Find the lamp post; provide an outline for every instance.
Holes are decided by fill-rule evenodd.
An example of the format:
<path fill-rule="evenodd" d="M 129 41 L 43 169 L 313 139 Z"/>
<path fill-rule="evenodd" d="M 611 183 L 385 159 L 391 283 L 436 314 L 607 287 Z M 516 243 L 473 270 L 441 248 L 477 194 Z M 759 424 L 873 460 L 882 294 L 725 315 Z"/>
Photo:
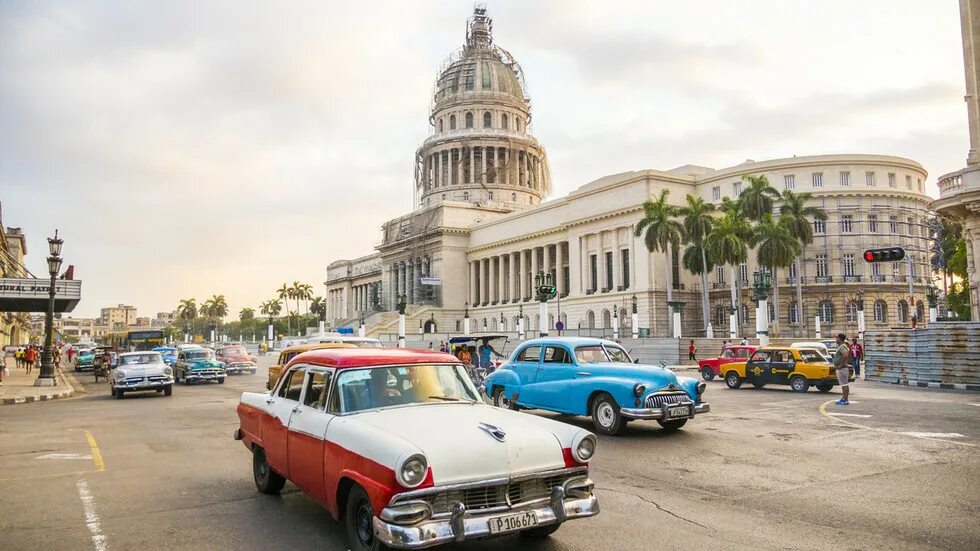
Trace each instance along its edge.
<path fill-rule="evenodd" d="M 469 306 L 468 302 L 464 302 L 464 306 L 463 332 L 465 336 L 470 334 L 470 319 L 468 311 L 468 306 Z"/>
<path fill-rule="evenodd" d="M 407 304 L 407 298 L 405 294 L 398 295 L 397 309 L 399 314 L 398 323 L 398 342 L 397 344 L 398 348 L 405 348 L 405 312 Z"/>
<path fill-rule="evenodd" d="M 524 318 L 523 311 L 523 305 L 519 303 L 518 321 L 517 325 L 518 337 L 519 340 L 524 340 L 525 338 Z"/>
<path fill-rule="evenodd" d="M 547 337 L 549 329 L 547 307 L 547 301 L 556 295 L 556 290 L 551 273 L 539 272 L 535 277 L 535 284 L 537 296 L 539 303 L 539 337 Z"/>
<path fill-rule="evenodd" d="M 769 325 L 768 314 L 768 295 L 772 287 L 771 273 L 766 270 L 757 270 L 753 272 L 753 288 L 754 298 L 756 302 L 756 337 L 760 342 L 760 346 L 767 346 L 769 342 L 769 334 L 768 329 Z"/>
<path fill-rule="evenodd" d="M 364 316 L 364 312 L 362 311 L 359 321 L 358 336 L 363 338 L 366 334 L 366 325 Z"/>
<path fill-rule="evenodd" d="M 864 291 L 857 291 L 858 325 L 858 334 L 859 338 L 863 341 L 865 329 L 866 326 L 864 304 Z"/>
<path fill-rule="evenodd" d="M 191 326 L 185 321 L 184 328 L 184 342 L 185 344 L 190 342 L 189 339 Z"/>
<path fill-rule="evenodd" d="M 501 311 L 499 320 L 500 326 L 500 330 L 502 333 L 505 329 L 505 327 L 506 319 L 503 312 L 502 313 Z"/>
<path fill-rule="evenodd" d="M 631 298 L 631 328 L 632 332 L 631 337 L 636 340 L 639 336 L 638 317 L 638 300 L 635 294 Z"/>
<path fill-rule="evenodd" d="M 33 386 L 55 386 L 55 372 L 53 360 L 53 322 L 56 278 L 62 264 L 61 251 L 63 240 L 59 238 L 56 230 L 54 238 L 48 238 L 50 256 L 47 258 L 48 268 L 50 276 L 49 297 L 45 321 L 45 329 L 44 346 L 42 354 L 42 363 L 39 375 Z"/>
<path fill-rule="evenodd" d="M 734 304 L 729 306 L 729 336 L 730 340 L 735 340 L 737 335 L 737 309 Z"/>
<path fill-rule="evenodd" d="M 270 312 L 268 319 L 267 338 L 269 342 L 270 348 L 274 348 L 274 331 L 273 316 Z"/>
<path fill-rule="evenodd" d="M 938 298 L 935 287 L 931 283 L 926 286 L 926 297 L 929 309 L 929 323 L 936 322 L 938 317 Z"/>
<path fill-rule="evenodd" d="M 613 339 L 618 341 L 619 337 L 619 326 L 618 307 L 614 304 L 612 308 L 613 310 L 612 322 L 613 328 Z"/>

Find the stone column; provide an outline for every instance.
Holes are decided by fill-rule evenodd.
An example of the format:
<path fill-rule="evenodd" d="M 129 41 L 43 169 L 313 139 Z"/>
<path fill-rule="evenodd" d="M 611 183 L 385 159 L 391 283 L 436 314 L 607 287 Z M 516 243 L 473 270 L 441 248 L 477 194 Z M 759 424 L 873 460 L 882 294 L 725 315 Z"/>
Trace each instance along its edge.
<path fill-rule="evenodd" d="M 510 149 L 505 147 L 504 151 L 503 164 L 502 171 L 504 175 L 504 184 L 510 186 L 510 167 L 509 163 L 510 159 Z"/>
<path fill-rule="evenodd" d="M 497 275 L 498 279 L 497 300 L 503 303 L 505 299 L 505 290 L 506 292 L 505 284 L 506 280 L 505 275 L 505 256 L 500 254 L 497 258 L 498 262 L 498 270 Z"/>
<path fill-rule="evenodd" d="M 551 264 L 550 253 L 550 245 L 545 244 L 542 248 L 542 266 L 541 270 L 545 273 L 550 273 Z"/>
<path fill-rule="evenodd" d="M 524 297 L 528 296 L 526 292 L 527 272 L 527 262 L 525 252 L 526 251 L 522 250 L 518 252 L 519 258 L 519 274 L 517 287 L 520 301 L 523 301 Z"/>
<path fill-rule="evenodd" d="M 468 261 L 469 275 L 469 288 L 468 301 L 471 305 L 476 303 L 477 270 L 476 266 L 474 261 Z"/>
<path fill-rule="evenodd" d="M 485 258 L 480 260 L 481 269 L 480 292 L 480 305 L 489 302 L 489 264 L 488 259 Z"/>
<path fill-rule="evenodd" d="M 562 296 L 565 292 L 563 273 L 564 255 L 563 247 L 564 241 L 559 241 L 556 245 L 555 263 L 556 265 L 556 289 L 559 296 Z"/>
<path fill-rule="evenodd" d="M 520 298 L 519 293 L 517 263 L 516 253 L 509 253 L 509 275 L 510 273 L 509 282 L 509 298 L 512 302 L 516 298 Z"/>
<path fill-rule="evenodd" d="M 531 269 L 529 285 L 530 289 L 530 294 L 533 298 L 534 292 L 534 279 L 538 273 L 539 269 L 537 247 L 532 247 L 530 250 L 530 255 Z"/>
<path fill-rule="evenodd" d="M 475 172 L 475 149 L 472 147 L 470 147 L 469 158 L 470 174 L 470 178 L 468 183 L 476 183 Z"/>
<path fill-rule="evenodd" d="M 442 187 L 444 184 L 442 174 L 443 167 L 442 152 L 438 151 L 433 155 L 436 157 L 435 162 L 435 187 Z"/>
<path fill-rule="evenodd" d="M 487 153 L 488 147 L 480 146 L 479 148 L 481 152 L 481 162 L 482 166 L 481 177 L 480 181 L 484 184 L 488 183 L 487 182 L 486 174 L 487 170 Z"/>

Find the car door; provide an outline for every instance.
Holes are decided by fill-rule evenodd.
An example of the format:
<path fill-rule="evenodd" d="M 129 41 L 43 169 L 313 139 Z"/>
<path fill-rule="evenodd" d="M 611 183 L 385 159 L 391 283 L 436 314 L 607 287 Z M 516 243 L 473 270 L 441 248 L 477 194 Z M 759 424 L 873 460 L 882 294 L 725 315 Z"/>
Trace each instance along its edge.
<path fill-rule="evenodd" d="M 513 368 L 519 379 L 520 388 L 518 390 L 518 401 L 527 404 L 531 404 L 534 394 L 533 386 L 537 379 L 538 371 L 540 364 L 540 356 L 542 347 L 538 345 L 530 345 L 522 349 L 515 354 L 514 367 Z"/>
<path fill-rule="evenodd" d="M 325 448 L 325 438 L 328 426 L 334 416 L 326 411 L 327 397 L 334 373 L 332 369 L 310 365 L 306 370 L 300 402 L 292 408 L 287 439 L 287 447 L 289 478 L 300 488 L 318 502 L 324 503 L 325 497 L 323 483 Z"/>
<path fill-rule="evenodd" d="M 745 373 L 746 380 L 751 382 L 764 383 L 768 381 L 769 361 L 770 355 L 768 351 L 757 351 L 750 356 L 746 364 Z"/>
<path fill-rule="evenodd" d="M 267 400 L 269 407 L 269 414 L 263 418 L 262 434 L 265 452 L 268 462 L 273 469 L 285 476 L 289 477 L 288 460 L 288 430 L 290 419 L 293 414 L 293 409 L 298 406 L 302 391 L 305 374 L 304 366 L 298 366 L 290 370 Z"/>
<path fill-rule="evenodd" d="M 570 405 L 569 393 L 571 381 L 581 377 L 590 377 L 591 373 L 585 368 L 578 369 L 574 363 L 570 352 L 565 347 L 557 345 L 547 345 L 544 349 L 541 361 L 536 371 L 533 396 L 537 402 L 543 405 L 560 409 Z M 581 371 L 581 375 L 577 375 L 578 371 Z"/>
<path fill-rule="evenodd" d="M 793 362 L 794 358 L 791 350 L 787 349 L 779 349 L 773 351 L 770 357 L 768 383 L 785 385 L 789 383 L 789 375 L 794 371 Z"/>

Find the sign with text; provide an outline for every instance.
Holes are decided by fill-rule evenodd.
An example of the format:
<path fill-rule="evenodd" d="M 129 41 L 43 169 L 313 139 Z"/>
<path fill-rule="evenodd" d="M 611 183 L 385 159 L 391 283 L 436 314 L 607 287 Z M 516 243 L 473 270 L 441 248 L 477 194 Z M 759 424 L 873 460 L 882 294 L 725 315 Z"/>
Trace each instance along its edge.
<path fill-rule="evenodd" d="M 441 278 L 433 277 L 420 277 L 420 284 L 424 285 L 441 286 Z"/>
<path fill-rule="evenodd" d="M 50 280 L 30 278 L 0 278 L 0 311 L 9 312 L 47 312 L 50 286 Z M 55 280 L 55 312 L 71 312 L 81 299 L 81 280 Z"/>

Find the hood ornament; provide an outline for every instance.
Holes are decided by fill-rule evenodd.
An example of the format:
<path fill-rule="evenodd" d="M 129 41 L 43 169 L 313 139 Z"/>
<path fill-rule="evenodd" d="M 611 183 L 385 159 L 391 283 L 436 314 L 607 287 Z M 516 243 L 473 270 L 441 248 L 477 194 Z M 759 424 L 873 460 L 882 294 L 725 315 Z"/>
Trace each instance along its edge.
<path fill-rule="evenodd" d="M 479 422 L 478 427 L 486 432 L 498 441 L 500 442 L 504 442 L 506 437 L 506 432 L 500 428 L 496 426 L 487 423 Z"/>

